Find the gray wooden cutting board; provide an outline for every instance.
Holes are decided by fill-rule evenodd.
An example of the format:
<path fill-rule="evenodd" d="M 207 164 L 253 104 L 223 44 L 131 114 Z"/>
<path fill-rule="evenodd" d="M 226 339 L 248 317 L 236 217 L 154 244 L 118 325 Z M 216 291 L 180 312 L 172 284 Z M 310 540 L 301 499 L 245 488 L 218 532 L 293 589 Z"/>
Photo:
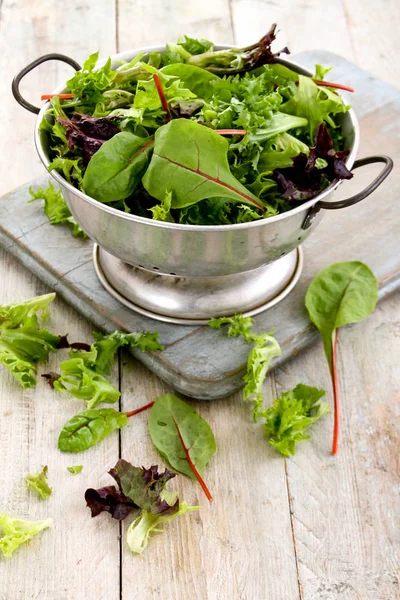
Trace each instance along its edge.
<path fill-rule="evenodd" d="M 158 330 L 165 351 L 151 354 L 133 351 L 134 356 L 181 393 L 197 398 L 212 399 L 227 395 L 241 387 L 249 348 L 241 339 L 227 337 L 223 331 L 212 330 L 206 326 L 196 327 L 162 323 L 132 312 L 113 298 L 103 288 L 97 278 L 92 263 L 92 242 L 76 240 L 65 226 L 50 226 L 39 203 L 26 203 L 29 198 L 28 188 L 47 184 L 48 175 L 8 193 L 0 201 L 0 244 L 94 324 L 94 329 L 110 331 L 119 328 L 129 330 Z M 279 365 L 317 339 L 318 334 L 308 320 L 304 307 L 304 294 L 313 276 L 323 267 L 333 262 L 347 260 L 361 260 L 370 266 L 379 280 L 380 299 L 400 287 L 400 178 L 396 164 L 400 151 L 399 119 L 400 115 L 400 92 L 335 54 L 321 51 L 310 51 L 298 55 L 294 60 L 312 69 L 314 64 L 333 65 L 332 80 L 350 85 L 357 91 L 349 99 L 360 121 L 361 135 L 360 157 L 377 153 L 390 155 L 395 160 L 395 169 L 378 190 L 363 202 L 350 208 L 329 212 L 304 244 L 304 269 L 298 285 L 281 303 L 255 317 L 256 330 L 267 331 L 275 327 L 275 334 L 282 348 L 282 356 L 274 360 L 274 367 Z M 367 167 L 356 171 L 353 179 L 340 187 L 336 199 L 349 196 L 361 189 L 377 174 L 379 167 Z M 32 139 L 32 158 L 35 151 Z"/>

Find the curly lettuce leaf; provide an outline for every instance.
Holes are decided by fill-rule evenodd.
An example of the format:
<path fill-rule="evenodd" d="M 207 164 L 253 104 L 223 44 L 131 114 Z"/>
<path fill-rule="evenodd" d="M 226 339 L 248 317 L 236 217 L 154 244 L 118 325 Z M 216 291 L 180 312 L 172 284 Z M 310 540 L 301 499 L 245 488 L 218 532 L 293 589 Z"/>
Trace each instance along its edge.
<path fill-rule="evenodd" d="M 85 104 L 94 103 L 101 99 L 102 93 L 112 86 L 115 73 L 111 67 L 111 57 L 107 60 L 103 67 L 95 69 L 96 64 L 98 60 L 99 53 L 97 52 L 90 55 L 83 65 L 82 70 L 76 72 L 72 78 L 67 81 L 66 85 L 69 92 L 80 98 L 84 98 Z"/>
<path fill-rule="evenodd" d="M 11 557 L 15 550 L 22 544 L 26 543 L 41 531 L 51 526 L 52 524 L 52 519 L 48 519 L 39 521 L 28 521 L 20 519 L 12 518 L 5 514 L 0 514 L 0 552 L 6 557 Z"/>
<path fill-rule="evenodd" d="M 70 359 L 60 364 L 62 374 L 58 377 L 50 374 L 46 374 L 50 384 L 60 393 L 67 392 L 77 398 L 87 400 L 87 409 L 92 409 L 101 403 L 115 403 L 120 397 L 120 393 L 103 375 L 110 374 L 115 355 L 119 347 L 127 346 L 137 347 L 142 351 L 155 351 L 164 349 L 158 341 L 158 332 L 138 332 L 126 333 L 118 330 L 110 334 L 93 333 L 96 340 L 89 349 L 79 350 L 71 349 L 70 354 Z"/>
<path fill-rule="evenodd" d="M 86 366 L 83 358 L 72 358 L 60 364 L 61 372 L 61 376 L 53 382 L 54 389 L 60 393 L 67 392 L 76 398 L 86 400 L 87 409 L 92 409 L 101 403 L 114 403 L 118 401 L 121 394 L 103 375 Z"/>
<path fill-rule="evenodd" d="M 132 522 L 127 531 L 127 542 L 131 551 L 136 554 L 142 554 L 148 545 L 151 534 L 156 533 L 162 533 L 164 530 L 160 527 L 174 518 L 185 514 L 191 511 L 199 510 L 200 506 L 189 506 L 185 501 L 179 504 L 179 510 L 171 515 L 164 516 L 160 515 L 156 515 L 144 509 L 139 516 Z M 173 502 L 173 497 L 165 492 L 161 494 L 164 501 Z"/>
<path fill-rule="evenodd" d="M 283 133 L 267 141 L 262 152 L 261 152 L 257 167 L 259 172 L 265 174 L 269 174 L 278 168 L 283 168 L 292 166 L 293 162 L 293 158 L 301 152 L 308 154 L 309 150 L 308 146 L 292 135 L 287 133 Z"/>
<path fill-rule="evenodd" d="M 305 433 L 316 421 L 329 412 L 329 404 L 324 402 L 318 402 L 325 394 L 324 390 L 309 386 L 300 383 L 294 389 L 282 393 L 268 409 L 259 412 L 259 416 L 265 418 L 264 430 L 269 443 L 273 447 L 284 456 L 294 455 L 296 444 L 300 441 L 311 438 L 309 434 Z"/>
<path fill-rule="evenodd" d="M 263 403 L 262 388 L 272 359 L 281 355 L 281 350 L 279 344 L 272 334 L 272 331 L 268 333 L 263 332 L 259 334 L 251 331 L 253 324 L 253 319 L 239 314 L 232 317 L 224 317 L 211 319 L 207 324 L 213 328 L 219 328 L 225 324 L 229 324 L 228 335 L 234 337 L 241 336 L 245 339 L 247 343 L 252 343 L 253 345 L 248 357 L 246 372 L 243 379 L 245 383 L 243 396 L 244 400 L 252 398 L 253 402 L 253 420 L 257 421 L 260 415 L 260 411 Z"/>
<path fill-rule="evenodd" d="M 167 222 L 175 222 L 171 214 L 171 210 L 172 194 L 171 192 L 166 192 L 165 196 L 161 203 L 149 209 L 152 214 L 152 219 Z"/>
<path fill-rule="evenodd" d="M 52 225 L 61 224 L 67 224 L 70 226 L 72 235 L 83 239 L 87 238 L 87 235 L 74 219 L 62 195 L 61 190 L 55 189 L 50 181 L 47 188 L 39 188 L 35 190 L 28 188 L 31 196 L 30 202 L 40 199 L 44 201 L 44 211 L 49 220 Z M 80 179 L 82 181 L 81 171 L 78 165 L 79 160 L 73 160 L 57 157 L 50 165 L 49 170 L 56 169 L 61 169 L 69 182 L 71 182 L 70 171 L 74 168 L 76 173 L 79 173 Z"/>
<path fill-rule="evenodd" d="M 54 299 L 56 295 L 55 293 L 48 294 L 31 298 L 23 302 L 0 306 L 0 329 L 13 329 L 23 325 L 27 325 L 34 326 L 38 324 L 39 317 L 44 322 L 48 320 L 49 316 L 49 305 Z"/>
<path fill-rule="evenodd" d="M 48 483 L 48 467 L 44 466 L 42 470 L 39 473 L 33 474 L 30 473 L 25 476 L 25 481 L 28 489 L 33 489 L 41 498 L 45 500 L 49 498 L 53 492 Z"/>
<path fill-rule="evenodd" d="M 36 385 L 36 362 L 48 360 L 50 351 L 57 351 L 61 338 L 52 334 L 45 329 L 38 330 L 39 315 L 43 321 L 49 316 L 48 306 L 55 297 L 55 293 L 29 299 L 23 303 L 0 306 L 0 361 L 11 373 L 24 389 Z"/>

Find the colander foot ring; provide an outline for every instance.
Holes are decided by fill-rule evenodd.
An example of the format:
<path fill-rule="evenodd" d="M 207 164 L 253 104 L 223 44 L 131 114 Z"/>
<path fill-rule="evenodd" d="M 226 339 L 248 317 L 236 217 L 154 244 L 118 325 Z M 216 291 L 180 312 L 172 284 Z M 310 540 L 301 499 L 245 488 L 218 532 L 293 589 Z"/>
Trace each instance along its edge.
<path fill-rule="evenodd" d="M 105 289 L 116 299 L 132 310 L 147 317 L 160 321 L 184 325 L 199 325 L 206 324 L 210 318 L 220 316 L 231 316 L 238 313 L 248 316 L 254 316 L 270 308 L 285 298 L 298 282 L 303 268 L 303 250 L 299 247 L 270 264 L 254 270 L 238 274 L 212 278 L 184 278 L 156 273 L 124 263 L 95 244 L 93 254 L 95 271 Z"/>

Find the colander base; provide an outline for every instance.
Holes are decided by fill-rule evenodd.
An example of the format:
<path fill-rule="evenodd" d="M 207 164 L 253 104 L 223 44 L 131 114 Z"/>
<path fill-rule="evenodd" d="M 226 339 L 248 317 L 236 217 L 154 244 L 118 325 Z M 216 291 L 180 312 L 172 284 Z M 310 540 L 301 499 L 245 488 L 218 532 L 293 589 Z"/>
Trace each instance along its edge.
<path fill-rule="evenodd" d="M 238 274 L 211 278 L 192 278 L 158 274 L 125 263 L 95 244 L 93 256 L 96 273 L 102 284 L 112 296 L 126 306 L 139 313 L 154 319 L 166 322 L 191 325 L 196 324 L 206 324 L 210 318 L 220 316 L 232 316 L 239 313 L 249 317 L 264 311 L 281 301 L 294 287 L 299 279 L 303 266 L 303 250 L 299 247 L 278 260 L 257 269 Z"/>

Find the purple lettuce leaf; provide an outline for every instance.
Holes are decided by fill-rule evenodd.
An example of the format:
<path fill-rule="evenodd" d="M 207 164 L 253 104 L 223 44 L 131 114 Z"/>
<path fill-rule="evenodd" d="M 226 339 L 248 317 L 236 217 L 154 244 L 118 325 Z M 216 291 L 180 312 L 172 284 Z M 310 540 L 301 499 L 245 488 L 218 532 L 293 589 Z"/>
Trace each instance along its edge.
<path fill-rule="evenodd" d="M 154 465 L 148 469 L 144 468 L 135 467 L 123 459 L 120 459 L 115 466 L 109 473 L 119 485 L 123 493 L 142 509 L 149 511 L 156 515 L 171 515 L 179 510 L 179 498 L 171 506 L 161 495 L 168 481 L 177 475 L 166 468 L 163 473 L 158 471 L 158 466 Z"/>
<path fill-rule="evenodd" d="M 92 517 L 98 516 L 102 512 L 109 512 L 114 519 L 121 520 L 125 519 L 133 510 L 138 509 L 137 505 L 114 486 L 107 486 L 97 490 L 90 488 L 85 491 L 85 499 L 88 507 L 90 508 Z"/>
<path fill-rule="evenodd" d="M 296 156 L 292 158 L 294 164 L 290 167 L 279 169 L 275 169 L 273 173 L 273 179 L 277 182 L 282 194 L 283 198 L 296 202 L 303 202 L 316 196 L 326 185 L 326 181 L 331 182 L 337 179 L 350 179 L 354 175 L 349 171 L 344 162 L 344 158 L 349 154 L 350 150 L 339 151 L 335 151 L 332 139 L 324 122 L 318 125 L 315 138 L 315 146 L 310 148 L 309 157 L 304 153 L 300 153 Z M 317 169 L 316 162 L 318 158 L 322 159 L 326 162 L 326 166 Z"/>
<path fill-rule="evenodd" d="M 56 119 L 66 128 L 66 136 L 68 143 L 69 151 L 74 152 L 77 147 L 82 149 L 84 159 L 87 163 L 96 151 L 97 152 L 104 142 L 110 139 L 115 135 L 121 131 L 113 122 L 116 117 L 103 117 L 97 118 L 75 112 L 70 120 L 59 117 Z"/>

